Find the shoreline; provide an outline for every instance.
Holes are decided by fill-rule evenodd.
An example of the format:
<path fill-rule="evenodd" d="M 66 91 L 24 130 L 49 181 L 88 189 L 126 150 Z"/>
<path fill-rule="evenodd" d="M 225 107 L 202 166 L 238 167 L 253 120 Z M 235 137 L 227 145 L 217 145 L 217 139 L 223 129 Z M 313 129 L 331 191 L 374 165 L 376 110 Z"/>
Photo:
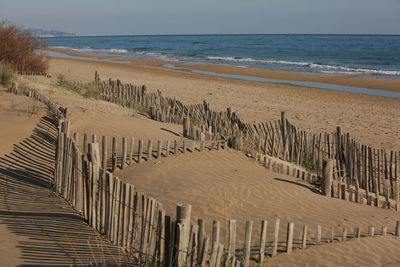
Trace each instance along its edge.
<path fill-rule="evenodd" d="M 306 73 L 282 70 L 277 70 L 235 66 L 214 64 L 190 64 L 186 62 L 178 61 L 172 61 L 115 55 L 88 53 L 81 53 L 68 48 L 48 47 L 46 50 L 65 54 L 72 57 L 83 57 L 88 59 L 118 63 L 122 64 L 126 63 L 150 65 L 172 69 L 163 65 L 170 64 L 179 67 L 191 69 L 195 71 L 209 72 L 211 73 L 241 76 L 247 76 L 257 78 L 299 82 L 322 83 L 343 86 L 356 87 L 400 93 L 400 79 L 396 79 L 358 76 L 348 75 L 323 74 Z M 314 88 L 327 89 L 321 87 L 309 86 Z M 307 85 L 296 85 L 303 87 L 310 87 Z M 273 83 L 275 82 L 262 81 L 266 83 Z M 210 76 L 212 74 L 203 74 Z M 236 79 L 244 80 L 245 79 L 237 78 Z"/>
<path fill-rule="evenodd" d="M 325 74 L 318 74 L 297 72 L 281 70 L 276 70 L 244 67 L 210 64 L 181 64 L 179 66 L 201 71 L 213 72 L 221 74 L 243 75 L 262 78 L 270 79 L 294 81 L 307 82 L 313 82 L 339 85 L 372 89 L 377 90 L 382 90 L 394 92 L 400 92 L 400 80 L 398 79 L 368 77 L 347 75 Z"/>

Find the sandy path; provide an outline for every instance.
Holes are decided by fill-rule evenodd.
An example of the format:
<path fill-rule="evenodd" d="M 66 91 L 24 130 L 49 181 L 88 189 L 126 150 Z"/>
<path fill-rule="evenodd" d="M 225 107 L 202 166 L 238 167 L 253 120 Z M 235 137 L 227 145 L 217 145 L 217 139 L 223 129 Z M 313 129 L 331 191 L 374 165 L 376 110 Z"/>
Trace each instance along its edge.
<path fill-rule="evenodd" d="M 94 70 L 98 70 L 100 75 L 104 80 L 110 77 L 139 85 L 146 84 L 150 90 L 160 89 L 165 95 L 176 97 L 186 103 L 199 103 L 204 100 L 210 101 L 212 109 L 223 110 L 230 106 L 244 119 L 248 121 L 265 121 L 279 118 L 280 111 L 286 111 L 289 120 L 302 128 L 316 132 L 325 131 L 334 131 L 336 126 L 340 125 L 344 131 L 348 131 L 359 140 L 364 143 L 373 146 L 399 150 L 400 146 L 400 109 L 398 109 L 400 99 L 372 96 L 296 86 L 245 81 L 196 74 L 185 71 L 167 69 L 156 65 L 139 62 L 131 65 L 114 63 L 52 58 L 50 62 L 50 72 L 55 76 L 61 72 L 71 78 L 89 81 L 93 79 Z"/>

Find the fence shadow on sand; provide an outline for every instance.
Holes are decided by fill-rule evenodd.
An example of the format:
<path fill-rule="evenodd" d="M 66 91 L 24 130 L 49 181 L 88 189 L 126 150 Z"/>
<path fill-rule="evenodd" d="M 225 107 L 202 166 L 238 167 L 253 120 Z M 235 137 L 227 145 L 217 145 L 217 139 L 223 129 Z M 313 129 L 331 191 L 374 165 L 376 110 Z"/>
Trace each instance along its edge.
<path fill-rule="evenodd" d="M 20 251 L 22 266 L 87 265 L 106 266 L 133 265 L 124 252 L 101 237 L 95 230 L 90 228 L 84 220 L 62 199 L 53 193 L 51 180 L 54 176 L 56 128 L 52 114 L 48 114 L 40 120 L 30 137 L 15 145 L 12 152 L 0 158 L 0 224 L 7 226 L 7 232 L 1 235 L 5 238 L 8 236 L 18 241 L 17 247 Z"/>

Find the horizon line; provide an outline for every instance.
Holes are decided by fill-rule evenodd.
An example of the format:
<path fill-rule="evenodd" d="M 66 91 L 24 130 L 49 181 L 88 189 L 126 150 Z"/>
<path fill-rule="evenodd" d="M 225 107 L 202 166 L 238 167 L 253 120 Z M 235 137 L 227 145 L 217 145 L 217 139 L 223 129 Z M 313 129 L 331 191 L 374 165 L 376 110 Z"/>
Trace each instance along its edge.
<path fill-rule="evenodd" d="M 400 35 L 400 33 L 195 33 L 167 34 L 74 34 L 72 35 L 55 35 L 54 37 L 48 36 L 39 37 L 42 38 L 66 37 L 107 37 L 130 36 L 196 36 L 219 35 L 362 35 L 369 36 L 373 35 L 388 36 L 388 35 L 392 36 L 396 36 Z"/>

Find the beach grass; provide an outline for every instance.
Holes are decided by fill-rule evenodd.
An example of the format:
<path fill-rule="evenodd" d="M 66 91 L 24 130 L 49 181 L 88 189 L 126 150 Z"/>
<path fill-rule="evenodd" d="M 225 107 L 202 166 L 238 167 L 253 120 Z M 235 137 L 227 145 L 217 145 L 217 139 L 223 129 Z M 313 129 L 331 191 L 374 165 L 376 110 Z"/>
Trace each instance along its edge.
<path fill-rule="evenodd" d="M 66 89 L 77 93 L 85 98 L 96 99 L 96 100 L 100 98 L 100 93 L 97 88 L 95 84 L 91 83 L 83 83 L 67 80 L 63 74 L 59 74 L 57 77 L 57 81 L 56 85 L 57 87 L 61 87 Z"/>

